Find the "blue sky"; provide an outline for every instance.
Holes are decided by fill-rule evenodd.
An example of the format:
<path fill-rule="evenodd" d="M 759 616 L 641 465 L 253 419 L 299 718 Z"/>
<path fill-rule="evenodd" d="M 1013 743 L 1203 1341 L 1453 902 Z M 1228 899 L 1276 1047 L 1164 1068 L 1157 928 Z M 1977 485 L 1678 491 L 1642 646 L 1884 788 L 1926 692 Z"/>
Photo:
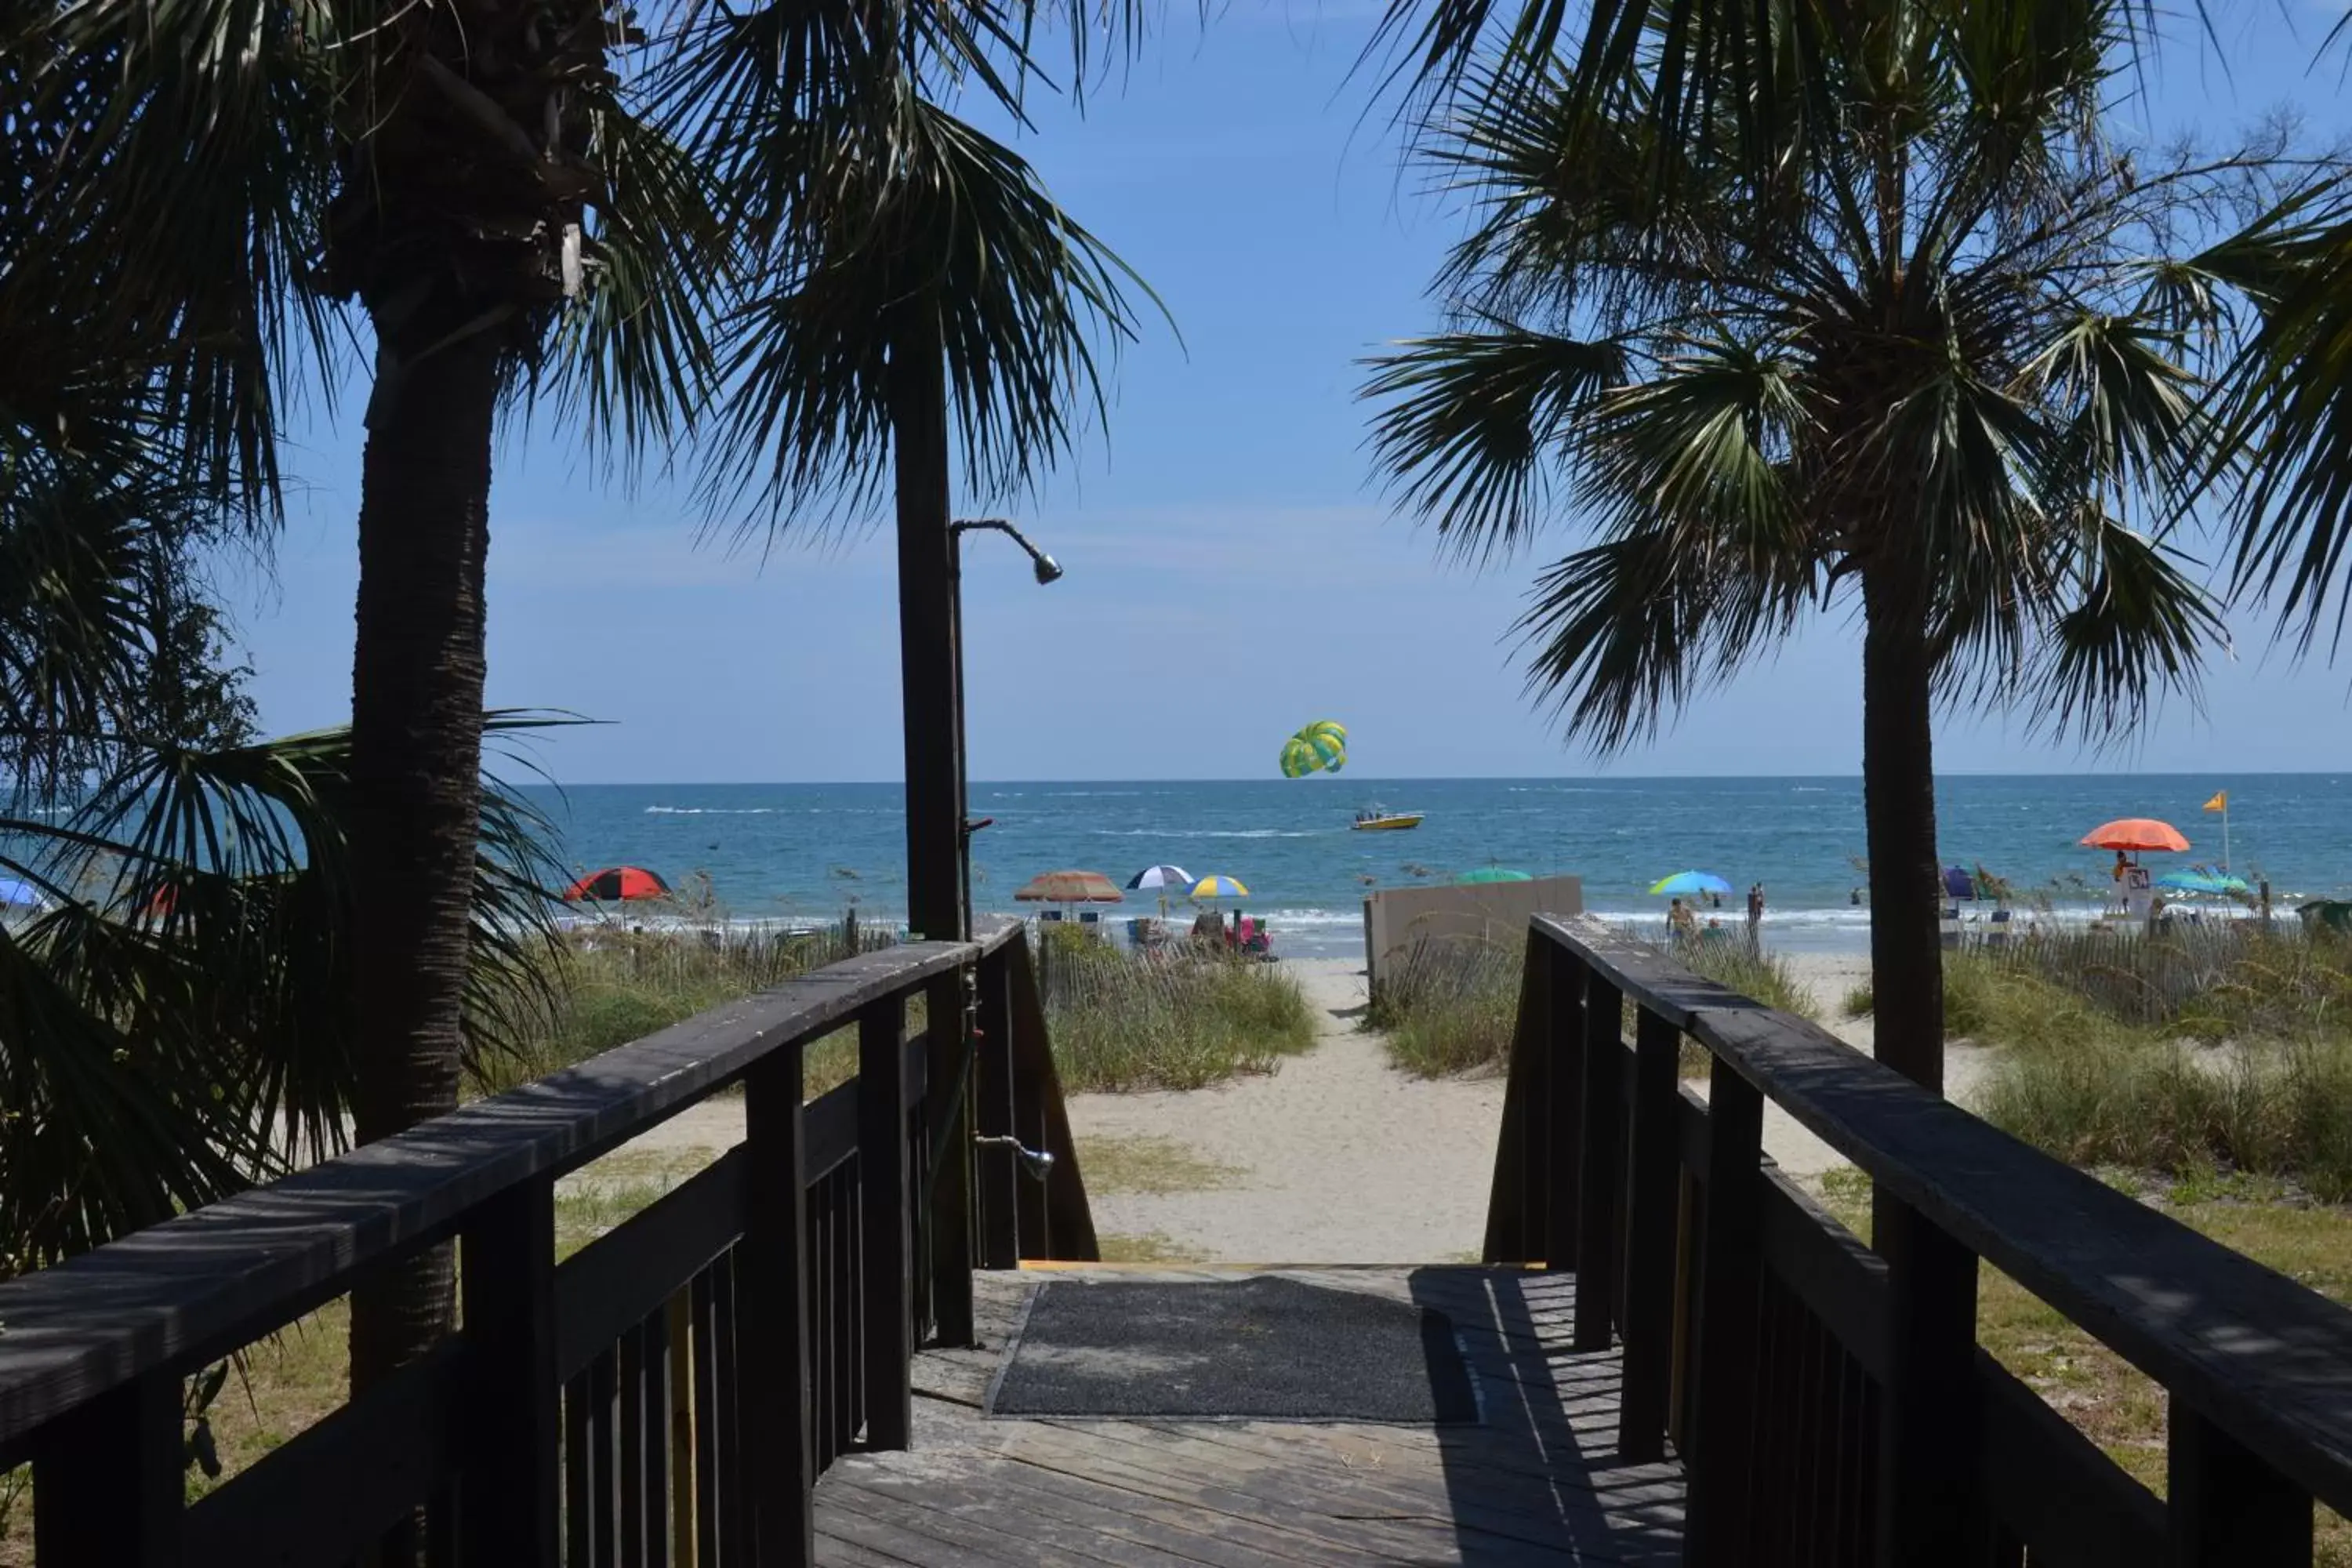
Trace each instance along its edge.
<path fill-rule="evenodd" d="M 1041 589 L 1007 540 L 970 540 L 965 588 L 971 760 L 977 778 L 1243 777 L 1271 773 L 1281 737 L 1320 716 L 1351 725 L 1353 770 L 1369 776 L 1851 773 L 1859 767 L 1858 630 L 1840 615 L 1818 622 L 1732 686 L 1702 697 L 1661 740 L 1606 761 L 1568 747 L 1527 699 L 1510 630 L 1537 561 L 1525 557 L 1476 573 L 1439 562 L 1426 535 L 1391 515 L 1370 478 L 1358 386 L 1363 355 L 1435 323 L 1422 291 L 1458 219 L 1399 168 L 1394 131 L 1356 65 L 1375 6 L 1238 2 L 1204 26 L 1177 21 L 1078 118 L 1053 111 L 1021 143 L 1063 204 L 1143 273 L 1172 313 L 1118 358 L 1110 423 L 1039 496 L 1011 510 L 1069 574 Z M 625 493 L 580 459 L 559 430 L 515 431 L 499 450 L 492 522 L 489 697 L 493 704 L 569 709 L 609 722 L 547 742 L 541 759 L 564 783 L 893 780 L 900 773 L 893 561 L 887 531 L 783 542 L 768 556 L 698 543 L 688 498 L 658 481 Z M 2200 707 L 2174 703 L 2129 742 L 2092 753 L 2033 735 L 2020 719 L 1950 720 L 1939 731 L 1939 765 L 1949 773 L 2352 767 L 2352 661 L 2301 667 L 2268 647 L 2267 621 L 2243 611 L 2232 617 L 2236 657 L 2216 655 Z M 266 727 L 284 731 L 348 716 L 360 399 L 301 431 L 288 463 L 302 481 L 271 567 L 228 562 L 222 577 L 247 646 Z M 2219 141 L 2266 111 L 2300 106 L 2320 141 L 2352 131 L 2339 95 L 2343 51 L 2311 63 L 2335 12 L 2310 0 L 2239 0 L 2217 13 L 2228 70 L 2182 37 L 2150 70 L 2151 122 Z"/>

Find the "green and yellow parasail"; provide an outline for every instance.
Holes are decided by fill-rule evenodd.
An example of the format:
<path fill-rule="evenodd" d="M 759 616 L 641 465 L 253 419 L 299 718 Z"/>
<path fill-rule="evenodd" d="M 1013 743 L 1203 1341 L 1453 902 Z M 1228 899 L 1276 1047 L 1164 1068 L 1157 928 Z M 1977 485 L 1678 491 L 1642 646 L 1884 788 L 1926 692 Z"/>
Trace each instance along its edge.
<path fill-rule="evenodd" d="M 1296 778 L 1319 771 L 1339 772 L 1347 761 L 1347 730 L 1338 721 L 1327 720 L 1311 723 L 1289 738 L 1282 747 L 1280 768 L 1285 776 Z"/>

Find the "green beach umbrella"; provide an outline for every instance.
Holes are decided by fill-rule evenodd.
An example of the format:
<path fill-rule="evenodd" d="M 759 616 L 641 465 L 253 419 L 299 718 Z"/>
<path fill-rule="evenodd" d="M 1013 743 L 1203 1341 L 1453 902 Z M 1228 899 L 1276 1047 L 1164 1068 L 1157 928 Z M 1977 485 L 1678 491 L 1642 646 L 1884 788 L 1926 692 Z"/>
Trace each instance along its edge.
<path fill-rule="evenodd" d="M 1730 884 L 1719 876 L 1696 870 L 1686 870 L 1667 876 L 1653 885 L 1648 891 L 1654 896 L 1676 895 L 1684 896 L 1706 893 L 1727 894 L 1733 890 Z"/>
<path fill-rule="evenodd" d="M 1489 866 L 1463 873 L 1454 879 L 1456 885 L 1471 885 L 1532 881 L 1533 878 L 1528 873 L 1497 866 Z"/>

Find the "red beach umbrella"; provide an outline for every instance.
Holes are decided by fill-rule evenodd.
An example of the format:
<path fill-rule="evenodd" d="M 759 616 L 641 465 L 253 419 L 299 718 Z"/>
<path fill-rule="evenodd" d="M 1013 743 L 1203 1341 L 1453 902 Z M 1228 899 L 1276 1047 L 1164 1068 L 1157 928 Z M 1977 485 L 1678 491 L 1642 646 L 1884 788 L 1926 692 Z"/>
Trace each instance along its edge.
<path fill-rule="evenodd" d="M 580 878 L 560 895 L 564 901 L 614 902 L 667 897 L 670 890 L 662 878 L 651 870 L 634 866 L 606 868 Z"/>
<path fill-rule="evenodd" d="M 2116 820 L 2098 826 L 2079 841 L 2085 846 L 2110 850 L 2186 852 L 2190 847 L 2189 840 L 2168 824 L 2157 819 L 2131 818 Z"/>

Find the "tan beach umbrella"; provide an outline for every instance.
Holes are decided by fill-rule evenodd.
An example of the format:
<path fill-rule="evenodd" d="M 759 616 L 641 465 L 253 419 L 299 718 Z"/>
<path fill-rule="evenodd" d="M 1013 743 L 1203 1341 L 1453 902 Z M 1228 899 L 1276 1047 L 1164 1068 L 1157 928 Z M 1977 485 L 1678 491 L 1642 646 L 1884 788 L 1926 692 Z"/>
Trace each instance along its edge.
<path fill-rule="evenodd" d="M 1124 901 L 1123 892 L 1103 874 L 1088 870 L 1059 870 L 1038 875 L 1013 894 L 1017 901 L 1045 902 L 1066 904 Z"/>

